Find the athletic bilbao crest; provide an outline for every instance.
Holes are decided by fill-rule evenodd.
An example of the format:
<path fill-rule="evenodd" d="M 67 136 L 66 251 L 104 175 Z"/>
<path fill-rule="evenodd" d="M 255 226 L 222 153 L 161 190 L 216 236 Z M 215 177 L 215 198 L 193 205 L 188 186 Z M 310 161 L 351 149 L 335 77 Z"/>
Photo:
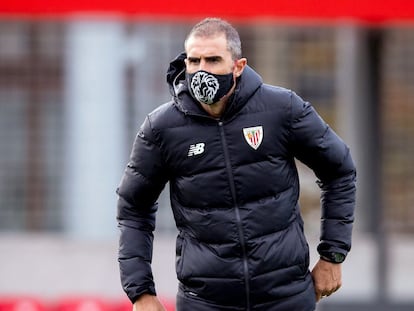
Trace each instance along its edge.
<path fill-rule="evenodd" d="M 260 145 L 262 141 L 263 137 L 263 130 L 262 126 L 257 126 L 255 127 L 243 128 L 243 132 L 245 139 L 250 146 L 254 149 L 256 150 Z"/>

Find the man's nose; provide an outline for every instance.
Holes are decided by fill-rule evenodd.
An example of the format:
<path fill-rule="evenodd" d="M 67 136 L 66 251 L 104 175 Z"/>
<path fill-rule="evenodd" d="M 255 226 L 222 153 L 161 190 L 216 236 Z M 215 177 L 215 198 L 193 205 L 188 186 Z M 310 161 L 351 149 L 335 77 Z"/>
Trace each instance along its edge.
<path fill-rule="evenodd" d="M 201 59 L 199 63 L 198 70 L 201 70 L 208 71 L 208 65 L 206 61 L 202 59 Z"/>

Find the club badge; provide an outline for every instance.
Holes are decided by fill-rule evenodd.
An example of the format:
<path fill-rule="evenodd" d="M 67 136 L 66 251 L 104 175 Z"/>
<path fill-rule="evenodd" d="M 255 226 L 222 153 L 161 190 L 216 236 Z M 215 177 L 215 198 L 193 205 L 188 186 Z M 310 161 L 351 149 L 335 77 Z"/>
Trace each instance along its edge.
<path fill-rule="evenodd" d="M 257 126 L 255 127 L 243 128 L 243 133 L 246 141 L 253 149 L 257 150 L 261 143 L 263 138 L 263 127 L 261 126 Z"/>

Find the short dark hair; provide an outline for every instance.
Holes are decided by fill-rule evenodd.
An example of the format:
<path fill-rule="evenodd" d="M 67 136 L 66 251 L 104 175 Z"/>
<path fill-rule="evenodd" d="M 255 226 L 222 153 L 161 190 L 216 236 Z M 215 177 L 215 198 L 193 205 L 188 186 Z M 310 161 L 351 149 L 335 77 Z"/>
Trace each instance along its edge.
<path fill-rule="evenodd" d="M 217 34 L 224 33 L 227 41 L 227 48 L 231 54 L 233 59 L 239 59 L 242 57 L 241 42 L 239 34 L 237 30 L 228 22 L 222 19 L 209 17 L 204 19 L 195 25 L 191 30 L 187 36 L 185 40 L 185 47 L 188 40 L 191 36 L 210 37 Z"/>

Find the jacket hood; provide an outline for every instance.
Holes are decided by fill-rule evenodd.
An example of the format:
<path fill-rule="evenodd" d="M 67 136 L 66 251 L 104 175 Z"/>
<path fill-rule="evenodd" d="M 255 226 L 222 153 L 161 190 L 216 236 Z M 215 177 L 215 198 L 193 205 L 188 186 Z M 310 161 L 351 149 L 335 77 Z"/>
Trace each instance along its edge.
<path fill-rule="evenodd" d="M 177 95 L 179 86 L 185 81 L 185 64 L 184 60 L 186 59 L 186 53 L 182 52 L 173 59 L 170 63 L 169 67 L 167 71 L 166 80 L 169 86 L 170 92 L 174 97 Z"/>
<path fill-rule="evenodd" d="M 174 101 L 178 108 L 185 113 L 206 115 L 206 114 L 197 101 L 193 99 L 187 86 L 185 71 L 185 63 L 186 53 L 182 52 L 172 60 L 167 71 L 166 80 L 169 86 L 170 92 L 174 99 Z M 225 115 L 233 114 L 241 109 L 246 104 L 248 100 L 263 83 L 262 78 L 250 67 L 247 64 L 242 74 L 236 81 L 236 88 L 226 108 Z"/>

